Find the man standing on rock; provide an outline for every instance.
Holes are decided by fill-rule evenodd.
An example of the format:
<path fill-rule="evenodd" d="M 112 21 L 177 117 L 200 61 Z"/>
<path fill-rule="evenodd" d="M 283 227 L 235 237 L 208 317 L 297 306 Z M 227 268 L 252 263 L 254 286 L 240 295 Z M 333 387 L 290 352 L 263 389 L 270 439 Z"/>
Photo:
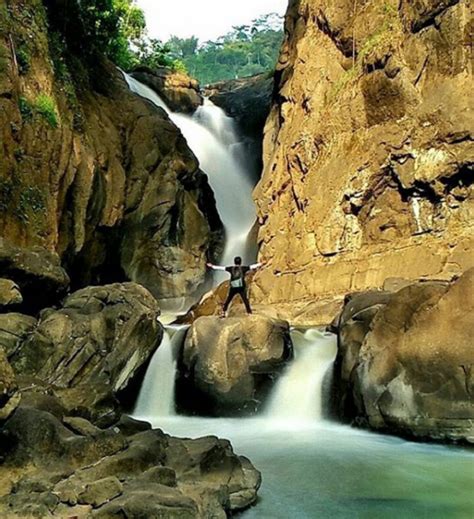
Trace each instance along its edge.
<path fill-rule="evenodd" d="M 230 266 L 222 266 L 214 265 L 211 263 L 207 263 L 208 268 L 215 270 L 227 271 L 231 276 L 229 293 L 223 307 L 224 317 L 231 302 L 236 295 L 240 295 L 241 298 L 246 308 L 247 314 L 252 314 L 252 310 L 247 296 L 245 278 L 246 273 L 251 270 L 255 270 L 261 267 L 264 263 L 258 263 L 248 266 L 242 265 L 242 258 L 238 256 L 234 258 L 234 265 Z"/>

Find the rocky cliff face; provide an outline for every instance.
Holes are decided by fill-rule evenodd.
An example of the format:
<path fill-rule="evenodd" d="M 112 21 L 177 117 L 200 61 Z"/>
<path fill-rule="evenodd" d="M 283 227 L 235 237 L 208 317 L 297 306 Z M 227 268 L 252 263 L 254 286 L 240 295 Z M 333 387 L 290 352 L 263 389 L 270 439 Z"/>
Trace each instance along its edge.
<path fill-rule="evenodd" d="M 40 247 L 59 256 L 76 286 L 128 279 L 142 283 L 160 300 L 185 296 L 194 292 L 204 279 L 206 257 L 212 256 L 219 241 L 221 226 L 207 181 L 181 134 L 164 112 L 130 92 L 120 72 L 110 64 L 99 60 L 86 64 L 68 50 L 63 34 L 55 29 L 55 19 L 61 19 L 61 3 L 52 2 L 49 19 L 42 2 L 35 0 L 27 4 L 14 0 L 0 10 L 0 154 L 0 233 L 8 244 L 25 248 Z"/>
<path fill-rule="evenodd" d="M 261 256 L 271 264 L 256 276 L 252 295 L 258 302 L 274 304 L 282 310 L 281 315 L 293 319 L 301 311 L 306 322 L 329 322 L 345 293 L 382 286 L 385 279 L 394 276 L 448 279 L 470 267 L 474 263 L 472 226 L 473 208 L 472 167 L 474 159 L 472 113 L 472 20 L 468 0 L 381 1 L 317 0 L 292 0 L 286 17 L 286 35 L 277 69 L 277 91 L 266 127 L 263 177 L 255 193 L 261 226 L 259 236 Z"/>

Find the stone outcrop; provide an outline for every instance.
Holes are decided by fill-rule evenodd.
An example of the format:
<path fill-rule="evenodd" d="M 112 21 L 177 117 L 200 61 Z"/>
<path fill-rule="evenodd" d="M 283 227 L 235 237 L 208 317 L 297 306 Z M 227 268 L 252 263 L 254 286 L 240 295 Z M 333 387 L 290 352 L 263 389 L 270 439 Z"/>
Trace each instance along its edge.
<path fill-rule="evenodd" d="M 188 331 L 185 342 L 181 360 L 181 379 L 178 383 L 178 405 L 182 405 L 185 410 L 191 410 L 211 414 L 248 414 L 256 411 L 264 399 L 274 378 L 293 355 L 288 323 L 258 316 L 222 318 L 216 317 L 202 317 L 197 319 Z"/>
<path fill-rule="evenodd" d="M 252 289 L 256 301 L 280 307 L 290 320 L 307 305 L 306 323 L 329 323 L 347 293 L 382 287 L 385 278 L 402 275 L 408 279 L 450 279 L 474 265 L 472 225 L 473 203 L 472 173 L 473 155 L 472 94 L 472 19 L 468 0 L 417 2 L 399 1 L 291 0 L 286 19 L 286 35 L 276 72 L 276 90 L 265 132 L 263 177 L 255 193 L 261 227 L 259 233 L 260 255 L 270 266 L 257 273 Z"/>
<path fill-rule="evenodd" d="M 8 279 L 2 283 L 5 289 L 9 283 L 10 304 L 20 305 L 30 311 L 36 311 L 47 305 L 55 303 L 65 294 L 70 282 L 68 275 L 61 266 L 57 254 L 50 252 L 41 246 L 37 246 L 29 248 L 19 247 L 1 237 L 0 238 L 0 275 Z"/>
<path fill-rule="evenodd" d="M 18 305 L 23 302 L 23 298 L 21 294 L 20 290 L 17 284 L 10 280 L 4 278 L 0 278 L 0 310 L 4 308 Z"/>
<path fill-rule="evenodd" d="M 1 456 L 7 455 L 7 463 L 0 466 L 0 516 L 5 517 L 76 517 L 80 518 L 143 517 L 161 517 L 197 519 L 203 517 L 223 518 L 252 504 L 261 481 L 260 474 L 247 459 L 234 454 L 229 442 L 212 437 L 193 440 L 179 440 L 170 437 L 159 430 L 152 430 L 149 424 L 124 418 L 109 429 L 99 429 L 86 420 L 68 417 L 60 419 L 50 413 L 27 406 L 20 406 L 1 430 Z"/>
<path fill-rule="evenodd" d="M 439 440 L 453 440 L 474 441 L 473 370 L 474 352 L 472 348 L 473 320 L 474 269 L 471 269 L 453 283 L 429 281 L 412 284 L 394 293 L 377 292 L 355 295 L 348 300 L 338 324 L 339 351 L 334 374 L 337 414 L 342 418 L 376 429 L 394 432 L 409 436 Z"/>
<path fill-rule="evenodd" d="M 83 289 L 67 297 L 59 310 L 47 309 L 42 312 L 39 321 L 32 326 L 15 313 L 2 316 L 5 322 L 5 336 L 0 335 L 0 344 L 5 343 L 10 363 L 22 380 L 21 386 L 30 391 L 55 395 L 69 411 L 97 420 L 106 421 L 113 418 L 116 405 L 115 398 L 120 396 L 147 363 L 160 343 L 163 335 L 163 330 L 157 319 L 160 313 L 157 302 L 146 289 L 133 283 L 124 283 Z M 17 336 L 17 341 L 12 340 L 11 335 Z"/>
<path fill-rule="evenodd" d="M 14 0 L 0 14 L 0 119 L 2 150 L 0 165 L 0 233 L 4 239 L 0 248 L 0 267 L 3 266 L 3 244 L 35 253 L 37 247 L 59 257 L 72 279 L 74 289 L 88 285 L 130 280 L 143 284 L 160 300 L 192 295 L 205 280 L 205 261 L 216 254 L 223 233 L 216 211 L 212 191 L 180 132 L 163 111 L 130 91 L 121 72 L 98 56 L 88 59 L 83 47 L 87 42 L 74 40 L 80 37 L 80 26 L 74 16 L 75 2 L 67 3 L 67 18 L 64 11 L 66 3 L 49 0 L 47 12 L 40 0 L 26 3 Z M 11 279 L 24 288 L 18 279 L 9 276 L 0 268 L 0 275 Z M 26 303 L 29 297 L 28 292 L 22 292 Z"/>
<path fill-rule="evenodd" d="M 175 112 L 181 112 L 190 114 L 203 104 L 203 98 L 201 94 L 198 81 L 192 78 L 185 73 L 181 72 L 177 72 L 165 67 L 161 67 L 154 69 L 147 67 L 141 66 L 134 69 L 131 75 L 138 80 L 153 89 L 163 100 L 170 109 Z"/>

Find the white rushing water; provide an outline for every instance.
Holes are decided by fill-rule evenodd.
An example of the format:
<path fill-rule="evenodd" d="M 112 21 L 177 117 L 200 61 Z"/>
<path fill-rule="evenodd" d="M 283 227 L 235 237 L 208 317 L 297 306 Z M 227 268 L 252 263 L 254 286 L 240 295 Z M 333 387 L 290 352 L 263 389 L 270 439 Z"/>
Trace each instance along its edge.
<path fill-rule="evenodd" d="M 323 415 L 324 389 L 325 376 L 331 368 L 337 353 L 337 340 L 335 335 L 326 333 L 314 328 L 305 331 L 295 330 L 291 332 L 291 336 L 294 348 L 294 359 L 280 378 L 272 393 L 267 407 L 266 414 L 270 419 L 307 421 L 314 422 L 322 419 Z"/>
<path fill-rule="evenodd" d="M 210 101 L 206 99 L 204 105 L 198 108 L 193 117 L 186 115 L 172 112 L 154 91 L 128 75 L 124 74 L 126 81 L 132 91 L 149 100 L 166 111 L 171 119 L 181 131 L 191 149 L 198 159 L 202 170 L 207 174 L 216 199 L 216 207 L 226 230 L 226 241 L 224 253 L 221 262 L 226 265 L 233 264 L 234 256 L 242 256 L 245 263 L 254 262 L 253 249 L 248 242 L 248 235 L 256 219 L 255 207 L 252 199 L 253 183 L 250 174 L 245 169 L 234 121 Z M 227 278 L 226 273 L 216 272 L 216 284 Z"/>
<path fill-rule="evenodd" d="M 134 408 L 133 414 L 137 416 L 166 417 L 175 415 L 175 382 L 178 352 L 184 338 L 188 326 L 184 325 L 170 325 L 165 328 L 164 337 L 159 347 L 154 354 L 148 367 Z"/>

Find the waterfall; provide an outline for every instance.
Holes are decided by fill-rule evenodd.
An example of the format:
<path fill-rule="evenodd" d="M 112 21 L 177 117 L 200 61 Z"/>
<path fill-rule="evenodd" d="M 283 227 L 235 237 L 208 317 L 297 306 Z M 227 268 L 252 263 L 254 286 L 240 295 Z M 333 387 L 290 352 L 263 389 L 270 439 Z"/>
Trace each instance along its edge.
<path fill-rule="evenodd" d="M 171 416 L 175 415 L 175 403 L 174 392 L 178 350 L 184 338 L 188 326 L 184 325 L 178 326 L 171 325 L 166 327 L 163 339 L 160 345 L 154 354 L 146 372 L 134 409 L 133 415 L 139 417 L 149 417 L 153 418 Z"/>
<path fill-rule="evenodd" d="M 192 117 L 170 111 L 166 105 L 156 92 L 125 73 L 126 81 L 132 91 L 149 100 L 166 111 L 171 119 L 181 131 L 191 149 L 199 161 L 201 169 L 207 174 L 211 186 L 215 194 L 217 209 L 226 230 L 226 242 L 223 256 L 221 260 L 223 264 L 233 264 L 234 256 L 242 256 L 245 264 L 255 260 L 253 247 L 248 243 L 248 235 L 256 219 L 255 207 L 252 198 L 253 185 L 250 174 L 245 170 L 244 163 L 234 121 L 208 99 L 203 104 Z M 228 278 L 225 273 L 216 272 L 215 285 Z"/>
<path fill-rule="evenodd" d="M 325 377 L 334 362 L 337 352 L 337 341 L 335 335 L 322 332 L 317 329 L 309 329 L 305 331 L 295 330 L 291 332 L 294 349 L 295 358 L 278 381 L 270 398 L 266 411 L 266 417 L 274 419 L 290 419 L 300 421 L 316 421 L 323 418 L 323 406 L 325 398 L 324 391 L 324 385 Z"/>

